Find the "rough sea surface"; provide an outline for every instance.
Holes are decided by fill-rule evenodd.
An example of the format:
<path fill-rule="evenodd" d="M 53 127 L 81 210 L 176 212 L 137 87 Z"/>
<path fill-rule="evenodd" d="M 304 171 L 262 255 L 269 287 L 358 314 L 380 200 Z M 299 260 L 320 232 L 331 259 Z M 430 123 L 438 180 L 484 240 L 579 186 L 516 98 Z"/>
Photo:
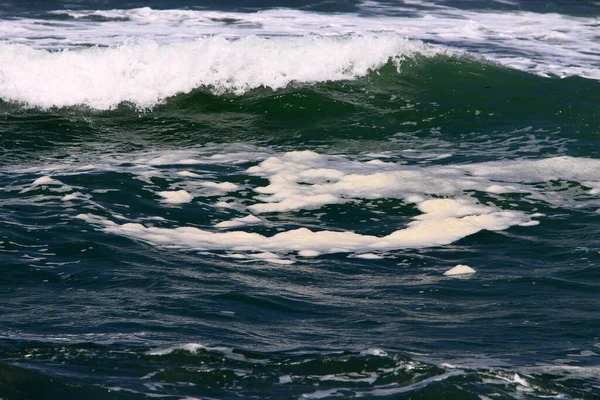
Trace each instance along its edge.
<path fill-rule="evenodd" d="M 493 400 L 516 399 L 600 399 L 600 3 L 592 1 L 371 1 L 251 0 L 205 1 L 4 1 L 0 1 L 0 399 L 312 399 L 345 398 Z"/>

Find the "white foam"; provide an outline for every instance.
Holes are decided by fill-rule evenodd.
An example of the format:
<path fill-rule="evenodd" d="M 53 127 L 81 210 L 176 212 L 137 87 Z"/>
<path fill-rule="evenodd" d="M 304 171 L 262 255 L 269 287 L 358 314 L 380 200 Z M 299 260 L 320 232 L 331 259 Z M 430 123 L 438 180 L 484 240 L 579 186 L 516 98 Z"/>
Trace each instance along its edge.
<path fill-rule="evenodd" d="M 149 227 L 136 223 L 118 224 L 106 219 L 90 214 L 81 214 L 76 217 L 97 226 L 106 232 L 134 238 L 162 246 L 200 250 L 226 250 L 260 252 L 267 254 L 264 259 L 278 259 L 269 253 L 286 253 L 308 251 L 323 253 L 352 252 L 366 253 L 370 250 L 392 250 L 410 248 L 421 248 L 448 244 L 484 229 L 491 230 L 501 230 L 527 221 L 528 217 L 523 213 L 512 211 L 492 211 L 488 208 L 485 214 L 460 217 L 444 215 L 417 219 L 404 228 L 385 236 L 362 235 L 352 232 L 340 232 L 324 230 L 316 232 L 303 228 L 278 233 L 270 237 L 245 231 L 213 232 L 192 227 L 165 228 Z M 463 207 L 457 202 L 458 211 Z"/>
<path fill-rule="evenodd" d="M 314 250 L 301 250 L 298 252 L 298 256 L 309 258 L 316 257 L 322 254 L 318 251 Z"/>
<path fill-rule="evenodd" d="M 267 262 L 275 264 L 284 265 L 289 265 L 294 264 L 294 261 L 289 259 L 273 258 L 260 258 Z"/>
<path fill-rule="evenodd" d="M 191 194 L 184 190 L 180 190 L 176 191 L 163 191 L 156 193 L 163 198 L 163 203 L 176 204 L 187 203 L 192 201 L 194 197 Z"/>
<path fill-rule="evenodd" d="M 361 253 L 363 254 L 358 254 L 354 256 L 355 258 L 366 259 L 370 260 L 383 259 L 384 257 L 380 255 L 372 253 Z"/>
<path fill-rule="evenodd" d="M 76 193 L 71 193 L 64 196 L 63 196 L 61 200 L 64 201 L 70 201 L 83 199 L 84 200 L 89 200 L 90 196 L 89 195 L 85 195 L 80 192 L 74 192 Z"/>
<path fill-rule="evenodd" d="M 181 171 L 177 172 L 178 175 L 184 177 L 201 178 L 202 176 L 198 174 L 188 171 Z"/>
<path fill-rule="evenodd" d="M 246 174 L 257 175 L 269 181 L 266 186 L 244 185 L 256 195 L 234 204 L 235 209 L 247 215 L 204 228 L 168 226 L 156 227 L 134 223 L 118 223 L 90 214 L 81 214 L 80 218 L 109 233 L 126 236 L 161 246 L 193 250 L 221 251 L 245 257 L 249 260 L 262 260 L 278 263 L 288 263 L 297 257 L 312 257 L 333 253 L 351 253 L 356 257 L 369 258 L 386 257 L 388 251 L 446 245 L 482 230 L 499 231 L 513 226 L 530 227 L 539 223 L 531 218 L 544 217 L 539 213 L 530 214 L 512 209 L 514 205 L 487 199 L 482 203 L 478 199 L 482 192 L 497 185 L 496 198 L 507 188 L 515 197 L 515 201 L 534 203 L 540 199 L 547 206 L 599 208 L 600 198 L 589 196 L 585 187 L 579 188 L 571 182 L 582 182 L 588 187 L 595 185 L 600 187 L 600 160 L 568 157 L 557 157 L 539 160 L 515 160 L 459 165 L 403 164 L 401 160 L 377 165 L 347 157 L 324 155 L 309 151 L 272 155 L 246 170 Z M 398 199 L 419 213 L 408 223 L 377 235 L 337 230 L 324 225 L 311 230 L 305 228 L 289 230 L 270 235 L 248 232 L 243 228 L 250 224 L 268 222 L 269 214 L 257 216 L 249 212 L 293 211 L 332 204 L 385 198 Z M 177 175 L 170 166 L 162 172 L 154 157 L 139 158 L 159 177 L 163 173 L 178 180 L 173 187 L 203 187 L 197 177 Z M 178 202 L 201 196 L 202 192 L 167 191 L 164 198 Z M 174 159 L 197 159 L 201 164 L 216 159 L 191 152 L 165 161 L 168 167 Z M 124 166 L 124 171 L 146 171 L 139 162 L 133 167 Z M 236 185 L 219 182 L 219 187 L 234 189 Z M 218 206 L 230 206 L 223 198 L 216 202 Z M 587 193 L 584 200 L 579 199 L 572 193 Z M 570 182 L 568 187 L 556 186 L 561 181 Z M 221 163 L 229 165 L 228 157 L 223 157 Z M 189 177 L 189 182 L 180 180 Z"/>
<path fill-rule="evenodd" d="M 519 368 L 526 374 L 550 374 L 567 375 L 576 378 L 598 378 L 600 375 L 600 366 L 596 365 L 588 366 L 560 365 L 551 364 L 553 365 L 539 365 L 531 367 L 527 367 Z"/>
<path fill-rule="evenodd" d="M 120 162 L 134 163 L 137 167 L 143 165 L 156 167 L 174 165 L 195 165 L 228 164 L 234 165 L 262 159 L 268 157 L 269 153 L 262 152 L 253 146 L 233 143 L 224 146 L 212 147 L 190 150 L 164 150 L 138 154 L 131 160 L 132 155 L 129 156 L 127 160 L 120 160 Z M 177 171 L 178 176 L 181 172 L 184 176 L 194 172 L 183 170 L 185 171 Z M 217 155 L 212 153 L 217 151 Z"/>
<path fill-rule="evenodd" d="M 227 228 L 238 227 L 248 225 L 259 224 L 263 222 L 263 220 L 257 217 L 252 215 L 247 215 L 249 216 L 239 218 L 235 218 L 231 220 L 218 223 L 213 226 L 220 228 Z"/>
<path fill-rule="evenodd" d="M 511 379 L 509 379 L 513 382 L 526 388 L 530 388 L 530 384 L 523 378 L 517 373 L 514 373 Z"/>
<path fill-rule="evenodd" d="M 240 94 L 258 87 L 280 89 L 293 82 L 308 83 L 354 79 L 384 65 L 391 58 L 399 65 L 401 58 L 416 53 L 435 52 L 432 48 L 419 42 L 391 36 L 376 37 L 326 38 L 276 38 L 268 39 L 252 36 L 233 41 L 220 37 L 199 38 L 193 41 L 161 45 L 153 40 L 142 40 L 109 48 L 88 48 L 55 52 L 33 49 L 23 45 L 0 44 L 0 95 L 2 99 L 44 108 L 83 105 L 98 109 L 110 109 L 126 101 L 141 107 L 151 107 L 171 96 L 205 86 L 217 93 L 228 91 Z M 179 160 L 179 164 L 195 164 L 197 159 Z"/>
<path fill-rule="evenodd" d="M 519 224 L 519 226 L 526 227 L 531 226 L 535 226 L 539 225 L 539 221 L 531 220 L 533 221 L 529 221 Z"/>
<path fill-rule="evenodd" d="M 379 348 L 367 348 L 369 349 L 362 350 L 360 353 L 361 356 L 373 356 L 384 357 L 388 357 L 388 354 L 383 350 Z"/>
<path fill-rule="evenodd" d="M 59 180 L 53 178 L 49 176 L 43 176 L 36 179 L 29 185 L 15 186 L 15 188 L 21 188 L 20 193 L 25 193 L 41 188 L 48 191 L 58 193 L 70 192 L 74 188 L 65 184 Z"/>
<path fill-rule="evenodd" d="M 64 184 L 60 181 L 56 179 L 52 178 L 48 176 L 44 176 L 39 178 L 38 178 L 31 183 L 32 187 L 44 185 L 62 185 Z"/>
<path fill-rule="evenodd" d="M 581 182 L 587 186 L 600 187 L 600 160 L 564 156 L 537 160 L 514 160 L 447 166 L 408 166 L 390 162 L 380 165 L 364 162 L 353 161 L 337 156 L 327 156 L 308 151 L 286 153 L 280 156 L 273 156 L 248 169 L 248 173 L 269 179 L 269 186 L 255 188 L 260 202 L 249 207 L 254 213 L 279 212 L 292 210 L 318 208 L 324 205 L 342 203 L 359 199 L 400 198 L 409 203 L 415 203 L 428 216 L 442 216 L 447 211 L 455 217 L 485 212 L 488 206 L 463 199 L 466 191 L 485 191 L 497 194 L 508 193 L 520 193 L 532 199 L 540 199 L 552 204 L 565 206 L 574 201 L 570 194 L 536 188 L 533 184 L 560 180 Z M 427 202 L 430 196 L 447 196 L 445 201 Z M 319 171 L 327 170 L 329 180 L 320 178 Z M 600 205 L 600 200 L 590 199 L 591 204 Z"/>
<path fill-rule="evenodd" d="M 214 189 L 220 192 L 225 192 L 223 193 L 235 191 L 239 189 L 239 185 L 234 184 L 230 182 L 221 182 L 223 183 L 212 182 L 204 181 L 206 182 L 201 182 L 200 185 L 207 188 Z"/>
<path fill-rule="evenodd" d="M 93 203 L 90 192 L 81 187 L 71 194 L 61 192 L 73 189 L 50 177 L 94 173 L 99 170 L 115 171 L 129 176 L 148 175 L 172 181 L 171 188 L 181 189 L 162 192 L 164 201 L 182 202 L 205 196 L 203 203 L 215 202 L 217 207 L 232 207 L 244 217 L 198 228 L 178 226 L 175 220 L 165 221 L 155 228 L 149 218 L 133 220 L 112 211 L 112 221 L 89 214 L 79 216 L 98 228 L 114 234 L 127 236 L 161 246 L 185 249 L 214 250 L 244 256 L 248 260 L 257 260 L 256 254 L 269 253 L 278 256 L 261 259 L 278 263 L 326 254 L 339 252 L 361 257 L 394 257 L 393 250 L 446 245 L 484 229 L 493 231 L 506 229 L 513 226 L 530 227 L 539 223 L 531 218 L 546 217 L 538 212 L 530 214 L 516 210 L 517 203 L 525 202 L 534 205 L 539 201 L 545 207 L 589 209 L 593 212 L 600 207 L 600 197 L 589 193 L 588 187 L 600 187 L 600 160 L 570 157 L 559 157 L 537 160 L 514 160 L 456 165 L 436 165 L 432 163 L 405 164 L 401 155 L 383 164 L 371 164 L 367 156 L 351 157 L 327 155 L 306 151 L 277 154 L 264 158 L 265 153 L 248 154 L 242 158 L 255 160 L 252 167 L 231 164 L 230 160 L 238 153 L 223 151 L 216 157 L 202 149 L 181 152 L 140 154 L 133 162 L 110 156 L 94 161 L 95 168 L 81 169 L 75 165 L 30 167 L 18 173 L 44 175 L 31 183 L 13 186 L 10 190 L 30 190 L 35 187 L 46 186 L 45 190 L 59 192 L 65 201 L 78 199 L 91 209 L 107 208 Z M 328 220 L 317 217 L 312 229 L 295 229 L 267 235 L 245 231 L 250 223 L 270 224 L 270 214 L 250 215 L 263 210 L 294 211 L 325 206 L 330 204 L 351 202 L 378 212 L 378 202 L 371 199 L 395 199 L 399 203 L 410 209 L 413 216 L 410 222 L 396 226 L 386 225 L 385 231 L 373 235 L 373 222 L 367 220 L 353 232 L 326 225 Z M 205 186 L 203 178 L 178 175 L 173 165 L 188 159 L 198 160 L 199 165 L 210 164 L 229 165 L 236 177 L 244 174 L 260 176 L 269 182 L 264 186 L 256 186 L 256 179 L 245 179 L 244 187 L 254 197 L 245 195 L 242 202 L 230 197 L 212 198 L 214 187 L 226 190 L 239 188 L 234 183 L 219 181 Z M 494 185 L 510 189 L 514 202 L 499 201 L 503 193 L 488 196 L 481 193 Z M 142 221 L 145 225 L 130 223 Z M 279 228 L 285 225 L 273 222 Z"/>
<path fill-rule="evenodd" d="M 467 275 L 476 273 L 476 270 L 466 265 L 459 264 L 444 273 L 444 275 L 449 276 L 463 275 Z"/>
<path fill-rule="evenodd" d="M 600 160 L 588 158 L 580 158 L 564 156 L 554 157 L 535 160 L 518 160 L 509 162 L 503 161 L 466 165 L 462 168 L 477 176 L 484 176 L 489 179 L 502 180 L 512 182 L 545 182 L 553 180 L 570 180 L 584 183 L 588 181 L 597 183 L 600 176 L 596 169 L 600 167 Z"/>
<path fill-rule="evenodd" d="M 510 193 L 519 192 L 512 186 L 505 186 L 499 185 L 495 184 L 497 185 L 492 185 L 486 188 L 485 187 L 485 191 L 489 193 L 500 194 Z"/>
<path fill-rule="evenodd" d="M 364 371 L 360 373 L 340 374 L 331 374 L 319 376 L 319 380 L 322 381 L 348 382 L 354 382 L 352 383 L 360 382 L 364 382 L 372 385 L 378 378 L 378 374 L 375 372 L 368 373 Z"/>
<path fill-rule="evenodd" d="M 345 202 L 341 199 L 331 194 L 324 194 L 306 195 L 302 197 L 296 197 L 301 194 L 298 192 L 282 190 L 279 186 L 275 189 L 278 190 L 277 195 L 283 197 L 280 201 L 270 201 L 266 203 L 255 204 L 249 207 L 252 211 L 259 213 L 274 212 L 281 212 L 298 209 L 310 209 L 319 208 L 324 205 Z M 270 199 L 276 198 L 274 195 Z M 274 189 L 272 185 L 270 189 Z"/>
<path fill-rule="evenodd" d="M 256 166 L 249 168 L 247 172 L 267 178 L 271 183 L 267 186 L 254 189 L 260 194 L 257 198 L 263 202 L 248 207 L 254 212 L 261 213 L 316 208 L 329 204 L 342 203 L 354 198 L 367 198 L 372 199 L 389 197 L 423 201 L 422 193 L 434 188 L 437 194 L 451 195 L 468 188 L 475 188 L 478 184 L 471 179 L 464 180 L 464 173 L 454 173 L 456 180 L 450 180 L 448 174 L 453 171 L 443 168 L 431 173 L 426 168 L 399 168 L 398 164 L 389 163 L 384 167 L 367 163 L 349 162 L 338 157 L 323 156 L 309 151 L 287 153 L 279 157 L 270 157 Z M 331 180 L 319 179 L 306 179 L 322 176 L 311 172 L 327 170 L 327 176 L 336 178 Z M 437 210 L 423 210 L 427 213 L 442 213 L 442 203 L 430 203 L 437 206 Z M 462 211 L 463 215 L 473 211 L 465 204 L 466 209 Z M 458 212 L 455 206 L 451 212 Z M 423 207 L 428 207 L 428 203 L 423 203 Z"/>
<path fill-rule="evenodd" d="M 167 355 L 179 350 L 183 350 L 188 352 L 195 353 L 201 350 L 207 350 L 208 348 L 202 344 L 194 343 L 189 343 L 181 345 L 175 346 L 149 351 L 148 350 L 147 354 L 152 355 L 159 355 L 157 356 Z"/>

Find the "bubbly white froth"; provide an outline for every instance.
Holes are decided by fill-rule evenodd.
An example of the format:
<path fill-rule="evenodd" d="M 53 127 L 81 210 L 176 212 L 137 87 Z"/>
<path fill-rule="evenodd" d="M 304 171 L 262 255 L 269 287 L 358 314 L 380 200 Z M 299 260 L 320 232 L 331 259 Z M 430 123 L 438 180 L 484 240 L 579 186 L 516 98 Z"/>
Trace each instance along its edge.
<path fill-rule="evenodd" d="M 170 354 L 176 351 L 181 350 L 193 353 L 195 353 L 201 350 L 205 350 L 210 349 L 202 344 L 194 343 L 188 343 L 178 346 L 174 346 L 166 348 L 157 349 L 147 352 L 147 354 L 157 356 L 161 356 Z"/>
<path fill-rule="evenodd" d="M 200 87 L 206 87 L 218 93 L 226 91 L 242 94 L 248 90 L 260 87 L 280 89 L 293 82 L 309 84 L 319 82 L 346 80 L 366 75 L 370 71 L 381 67 L 391 59 L 398 65 L 403 57 L 418 53 L 436 53 L 434 49 L 421 43 L 392 36 L 376 37 L 328 38 L 276 38 L 268 39 L 250 36 L 234 41 L 219 37 L 202 38 L 186 42 L 163 44 L 150 40 L 132 42 L 109 48 L 89 48 L 56 52 L 35 49 L 22 45 L 0 44 L 0 98 L 43 108 L 85 105 L 97 109 L 110 109 L 126 101 L 141 107 L 151 107 L 171 96 L 188 92 Z M 198 161 L 190 158 L 179 163 L 193 165 Z"/>
<path fill-rule="evenodd" d="M 193 200 L 193 196 L 185 190 L 180 190 L 176 191 L 163 191 L 156 193 L 163 198 L 163 202 L 173 204 L 178 204 L 191 202 Z"/>
<path fill-rule="evenodd" d="M 33 187 L 43 185 L 62 185 L 62 182 L 59 181 L 48 176 L 44 176 L 35 180 L 32 184 Z"/>
<path fill-rule="evenodd" d="M 468 202 L 456 207 L 453 198 L 431 203 L 427 196 L 464 197 L 463 192 L 474 190 L 496 194 L 511 193 L 521 193 L 526 196 L 552 203 L 558 202 L 557 193 L 537 190 L 527 183 L 567 180 L 579 182 L 593 188 L 588 192 L 594 195 L 596 188 L 600 187 L 599 160 L 563 156 L 537 160 L 503 161 L 461 165 L 424 167 L 420 166 L 405 166 L 394 163 L 377 163 L 352 161 L 341 157 L 320 155 L 310 151 L 300 151 L 267 158 L 256 166 L 249 168 L 248 173 L 258 175 L 269 180 L 269 185 L 255 189 L 261 202 L 250 206 L 250 210 L 256 213 L 281 212 L 290 210 L 319 208 L 324 205 L 342 203 L 358 199 L 400 198 L 409 203 L 415 203 L 424 214 L 421 218 L 445 214 L 444 201 L 451 205 L 448 210 L 454 215 L 467 215 L 484 211 L 488 206 Z M 564 203 L 572 200 L 568 197 L 559 197 Z M 435 209 L 429 210 L 429 204 L 435 204 Z M 507 182 L 503 186 L 496 182 Z"/>
<path fill-rule="evenodd" d="M 358 234 L 353 232 L 321 231 L 312 231 L 306 228 L 301 228 L 267 236 L 244 231 L 216 232 L 190 227 L 167 228 L 149 227 L 136 223 L 118 224 L 106 219 L 89 214 L 79 214 L 78 218 L 100 227 L 106 232 L 135 238 L 162 246 L 198 250 L 227 250 L 275 253 L 288 253 L 306 251 L 325 253 L 381 251 L 411 248 L 421 248 L 448 244 L 484 229 L 491 230 L 503 230 L 511 226 L 525 222 L 529 219 L 525 214 L 513 211 L 496 211 L 487 210 L 486 214 L 475 214 L 462 217 L 452 216 L 429 216 L 413 222 L 405 229 L 401 229 L 382 237 Z M 277 260 L 275 256 L 263 257 L 269 260 Z M 456 204 L 458 209 L 463 205 Z"/>
<path fill-rule="evenodd" d="M 466 265 L 459 264 L 444 273 L 444 275 L 449 276 L 466 275 L 470 275 L 475 273 L 476 271 L 472 268 Z"/>
<path fill-rule="evenodd" d="M 381 259 L 385 258 L 383 256 L 371 253 L 361 253 L 363 254 L 358 254 L 354 257 L 357 258 L 371 260 Z"/>
<path fill-rule="evenodd" d="M 224 221 L 216 224 L 215 227 L 220 228 L 229 228 L 238 227 L 246 225 L 258 224 L 264 222 L 259 218 L 252 215 L 247 215 L 249 216 L 239 218 L 235 218 L 228 221 Z"/>

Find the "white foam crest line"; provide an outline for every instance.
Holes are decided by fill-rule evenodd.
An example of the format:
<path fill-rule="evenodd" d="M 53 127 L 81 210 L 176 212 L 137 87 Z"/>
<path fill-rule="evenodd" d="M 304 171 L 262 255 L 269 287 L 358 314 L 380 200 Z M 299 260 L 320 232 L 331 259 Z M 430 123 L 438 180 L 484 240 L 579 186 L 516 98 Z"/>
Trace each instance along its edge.
<path fill-rule="evenodd" d="M 377 348 L 369 348 L 362 350 L 360 353 L 361 356 L 372 356 L 383 357 L 387 357 L 389 356 L 387 352 L 386 353 L 383 349 Z"/>
<path fill-rule="evenodd" d="M 165 348 L 161 348 L 149 351 L 145 354 L 152 355 L 156 355 L 158 356 L 167 355 L 180 350 L 186 351 L 191 353 L 195 353 L 201 350 L 209 350 L 209 348 L 201 344 L 197 343 L 187 343 L 180 345 L 167 347 Z"/>
<path fill-rule="evenodd" d="M 0 20 L 0 41 L 25 44 L 40 48 L 65 48 L 81 43 L 114 46 L 129 38 L 153 38 L 163 43 L 172 43 L 214 35 L 233 38 L 245 37 L 249 35 L 278 36 L 298 36 L 314 34 L 333 36 L 356 34 L 390 33 L 409 38 L 440 43 L 486 56 L 509 66 L 538 74 L 563 76 L 576 75 L 599 79 L 600 45 L 597 38 L 598 17 L 574 17 L 551 13 L 472 11 L 415 1 L 398 6 L 382 5 L 375 2 L 364 2 L 360 14 L 327 14 L 285 9 L 270 10 L 252 13 L 179 10 L 154 10 L 147 8 L 124 10 L 70 12 L 73 21 L 64 21 L 60 27 L 40 19 Z M 103 22 L 85 20 L 90 16 L 105 16 L 109 21 Z"/>
<path fill-rule="evenodd" d="M 256 364 L 264 364 L 269 362 L 267 360 L 248 358 L 242 354 L 235 352 L 233 348 L 221 346 L 207 346 L 197 343 L 187 343 L 183 344 L 161 348 L 159 348 L 146 352 L 147 355 L 160 356 L 169 355 L 177 351 L 185 351 L 191 353 L 198 353 L 201 351 L 212 352 L 216 352 L 221 354 L 229 359 L 250 362 Z"/>
<path fill-rule="evenodd" d="M 161 45 L 153 41 L 142 41 L 111 48 L 91 48 L 74 51 L 52 52 L 37 50 L 24 46 L 0 44 L 0 98 L 44 108 L 84 105 L 97 109 L 109 109 L 123 102 L 130 102 L 142 107 L 151 107 L 176 94 L 189 92 L 198 87 L 208 87 L 218 93 L 228 91 L 240 94 L 257 87 L 282 88 L 293 82 L 308 83 L 354 79 L 382 66 L 392 58 L 399 65 L 400 59 L 417 52 L 436 52 L 431 48 L 419 42 L 389 36 L 385 37 L 356 37 L 340 39 L 319 38 L 269 39 L 249 37 L 234 41 L 216 37 L 169 45 Z M 197 160 L 191 159 L 179 163 L 195 164 Z"/>
<path fill-rule="evenodd" d="M 16 189 L 20 187 L 22 189 L 18 192 L 22 194 L 41 188 L 39 187 L 44 188 L 48 191 L 58 193 L 62 193 L 71 191 L 75 189 L 75 188 L 49 176 L 43 176 L 36 179 L 29 185 L 21 186 L 23 185 L 15 185 L 7 187 L 10 189 Z M 82 187 L 76 187 L 80 189 Z"/>
<path fill-rule="evenodd" d="M 105 232 L 138 239 L 160 246 L 198 250 L 226 250 L 270 253 L 315 252 L 324 253 L 381 251 L 439 246 L 448 244 L 484 229 L 492 231 L 502 230 L 529 221 L 529 217 L 520 212 L 498 210 L 492 207 L 472 207 L 473 214 L 462 216 L 466 204 L 455 200 L 447 199 L 426 200 L 419 206 L 426 215 L 408 224 L 406 228 L 398 230 L 386 236 L 361 235 L 353 232 L 315 231 L 303 228 L 282 232 L 269 237 L 245 231 L 213 232 L 192 227 L 165 228 L 147 227 L 138 223 L 119 224 L 92 214 L 79 214 L 78 218 L 98 227 Z M 443 213 L 435 212 L 439 209 L 444 209 Z M 457 210 L 453 216 L 451 209 Z"/>

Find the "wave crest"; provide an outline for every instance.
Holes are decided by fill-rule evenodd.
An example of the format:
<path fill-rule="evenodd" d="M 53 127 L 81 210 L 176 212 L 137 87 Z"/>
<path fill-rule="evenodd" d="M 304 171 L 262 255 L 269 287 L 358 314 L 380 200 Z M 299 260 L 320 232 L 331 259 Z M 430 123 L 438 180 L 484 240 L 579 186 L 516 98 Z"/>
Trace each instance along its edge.
<path fill-rule="evenodd" d="M 353 79 L 367 74 L 392 60 L 399 69 L 402 59 L 417 54 L 430 56 L 443 52 L 442 48 L 426 45 L 421 42 L 404 39 L 397 36 L 329 38 L 319 37 L 285 38 L 263 38 L 251 36 L 234 41 L 219 37 L 203 38 L 190 42 L 161 45 L 154 41 L 134 41 L 108 48 L 99 47 L 55 52 L 35 49 L 15 44 L 0 45 L 0 97 L 5 100 L 42 108 L 63 107 L 83 105 L 102 110 L 111 109 L 124 102 L 130 102 L 141 108 L 149 108 L 176 94 L 187 93 L 199 87 L 208 87 L 216 93 L 232 92 L 238 95 L 255 88 L 264 87 L 278 90 L 292 83 L 313 83 Z"/>

